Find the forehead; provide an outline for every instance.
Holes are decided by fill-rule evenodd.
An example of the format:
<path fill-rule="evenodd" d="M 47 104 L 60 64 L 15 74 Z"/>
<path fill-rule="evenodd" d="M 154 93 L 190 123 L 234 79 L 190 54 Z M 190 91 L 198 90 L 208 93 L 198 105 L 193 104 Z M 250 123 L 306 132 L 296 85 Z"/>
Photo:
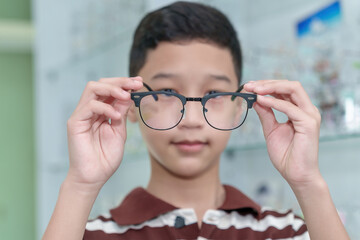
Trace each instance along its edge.
<path fill-rule="evenodd" d="M 171 42 L 162 42 L 158 44 L 157 48 L 148 52 L 146 61 L 142 69 L 140 70 L 139 75 L 143 77 L 145 82 L 151 83 L 153 79 L 159 79 L 158 75 L 163 79 L 168 79 L 181 81 L 183 83 L 195 84 L 197 82 L 205 83 L 209 80 L 218 80 L 224 82 L 228 81 L 228 84 L 237 86 L 238 82 L 230 50 L 217 46 L 217 45 L 200 41 L 190 41 L 186 42 L 179 42 L 175 43 Z"/>

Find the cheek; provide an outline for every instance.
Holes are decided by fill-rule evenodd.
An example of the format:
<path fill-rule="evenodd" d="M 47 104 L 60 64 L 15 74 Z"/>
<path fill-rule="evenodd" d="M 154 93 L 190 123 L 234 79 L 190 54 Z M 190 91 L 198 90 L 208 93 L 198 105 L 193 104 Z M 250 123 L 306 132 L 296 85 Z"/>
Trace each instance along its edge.
<path fill-rule="evenodd" d="M 135 104 L 132 104 L 132 106 L 130 108 L 127 116 L 128 120 L 131 120 L 129 121 L 134 123 L 139 121 L 140 118 L 140 122 L 141 121 L 138 110 L 138 108 L 133 105 Z"/>
<path fill-rule="evenodd" d="M 212 143 L 211 147 L 218 149 L 216 150 L 221 152 L 225 149 L 231 135 L 231 131 L 224 131 L 214 130 L 211 135 Z"/>
<path fill-rule="evenodd" d="M 153 156 L 157 155 L 162 151 L 164 151 L 164 147 L 166 140 L 167 142 L 168 136 L 166 135 L 166 131 L 160 131 L 151 129 L 146 126 L 141 122 L 139 122 L 139 125 L 142 136 L 148 148 L 148 149 Z"/>

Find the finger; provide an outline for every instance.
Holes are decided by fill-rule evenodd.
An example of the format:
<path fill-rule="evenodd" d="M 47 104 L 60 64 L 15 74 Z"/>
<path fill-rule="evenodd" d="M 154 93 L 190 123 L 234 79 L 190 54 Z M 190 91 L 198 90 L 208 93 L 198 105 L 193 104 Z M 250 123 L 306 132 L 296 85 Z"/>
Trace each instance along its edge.
<path fill-rule="evenodd" d="M 117 118 L 111 119 L 111 124 L 114 130 L 118 132 L 121 132 L 122 130 L 126 125 L 127 114 L 128 114 L 131 104 L 118 101 L 115 101 L 113 105 L 113 106 L 116 111 L 121 113 L 121 118 Z"/>
<path fill-rule="evenodd" d="M 103 78 L 99 79 L 100 82 L 113 83 L 111 84 L 122 83 L 120 82 L 131 80 L 140 81 L 142 82 L 143 80 L 141 76 L 138 76 L 134 77 L 113 77 Z"/>
<path fill-rule="evenodd" d="M 273 95 L 275 94 L 284 96 L 283 99 L 289 99 L 293 103 L 299 107 L 310 113 L 313 111 L 313 105 L 309 97 L 300 83 L 296 81 L 280 80 L 260 80 L 247 85 L 245 85 L 247 90 L 254 92 L 261 95 Z"/>
<path fill-rule="evenodd" d="M 270 107 L 266 107 L 258 103 L 254 103 L 254 108 L 258 115 L 261 123 L 262 125 L 263 131 L 265 138 L 266 139 L 268 135 L 272 132 L 272 130 L 276 128 L 279 124 L 277 121 L 273 111 Z"/>
<path fill-rule="evenodd" d="M 273 108 L 287 115 L 290 121 L 294 122 L 299 121 L 304 121 L 308 115 L 308 114 L 298 107 L 290 102 L 278 99 L 271 97 L 258 95 L 257 98 L 257 103 L 265 107 L 269 108 Z"/>
<path fill-rule="evenodd" d="M 281 100 L 271 97 L 264 96 L 258 95 L 257 100 L 257 104 L 264 106 L 264 107 L 273 108 L 287 115 L 289 120 L 292 124 L 296 132 L 304 134 L 315 133 L 318 135 L 320 127 L 321 122 L 321 118 L 316 115 L 309 114 L 295 105 L 287 101 Z"/>
<path fill-rule="evenodd" d="M 96 82 L 92 81 L 88 82 L 80 101 L 85 103 L 93 99 L 104 99 L 110 97 L 112 97 L 116 99 L 121 99 L 126 100 L 130 97 L 128 92 L 121 88 L 110 84 L 100 82 Z"/>
<path fill-rule="evenodd" d="M 285 101 L 292 102 L 290 98 L 286 95 L 282 94 L 277 94 L 273 93 L 275 94 L 269 94 L 269 96 L 271 96 L 277 99 L 283 100 Z"/>
<path fill-rule="evenodd" d="M 278 94 L 274 93 L 275 94 L 269 94 L 269 95 L 278 99 L 285 100 L 286 101 L 290 101 L 290 100 L 287 96 L 282 94 Z"/>
<path fill-rule="evenodd" d="M 292 102 L 291 101 L 291 99 L 287 96 L 283 94 L 271 93 L 273 94 L 269 94 L 269 95 L 274 97 L 278 99 L 282 99 L 283 100 Z M 250 84 L 256 83 L 253 81 L 251 81 L 245 85 L 244 88 L 245 89 L 251 89 L 250 92 L 253 92 L 253 86 Z M 270 82 L 279 81 L 277 80 L 260 80 L 258 81 L 256 82 Z"/>
<path fill-rule="evenodd" d="M 88 82 L 86 87 L 80 100 L 79 105 L 82 105 L 93 99 L 98 99 L 104 101 L 110 97 L 115 99 L 126 100 L 130 99 L 130 95 L 127 91 L 131 89 L 137 89 L 142 87 L 142 83 L 140 81 L 128 80 L 121 79 L 122 83 L 119 83 L 116 85 L 113 80 L 112 83 L 104 81 L 94 82 L 95 81 Z"/>
<path fill-rule="evenodd" d="M 75 120 L 82 121 L 84 121 L 92 119 L 101 117 L 105 117 L 105 119 L 110 119 L 108 118 L 115 119 L 119 119 L 122 117 L 122 113 L 118 111 L 116 111 L 114 107 L 109 104 L 96 100 L 91 100 L 84 106 L 77 111 L 75 111 L 73 116 Z"/>
<path fill-rule="evenodd" d="M 295 104 L 301 108 L 305 108 L 311 109 L 312 105 L 311 101 L 304 89 L 300 83 L 296 81 L 280 80 L 274 80 L 270 81 L 260 81 L 255 83 L 257 84 L 253 87 L 253 91 L 261 95 L 270 95 L 274 94 L 286 96 Z"/>
<path fill-rule="evenodd" d="M 110 78 L 103 78 L 98 81 L 100 82 L 107 83 L 113 85 L 123 88 L 123 89 L 128 91 L 131 90 L 135 91 L 140 89 L 142 87 L 142 83 L 143 81 L 141 77 L 139 75 L 138 77 L 134 77 L 128 78 L 124 77 Z"/>

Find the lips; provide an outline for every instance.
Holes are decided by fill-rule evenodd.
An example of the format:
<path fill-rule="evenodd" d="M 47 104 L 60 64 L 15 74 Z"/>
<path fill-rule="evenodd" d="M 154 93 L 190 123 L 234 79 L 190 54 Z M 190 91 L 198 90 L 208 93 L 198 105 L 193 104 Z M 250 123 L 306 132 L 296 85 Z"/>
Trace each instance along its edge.
<path fill-rule="evenodd" d="M 196 141 L 183 140 L 185 141 L 179 141 L 171 143 L 179 150 L 183 152 L 189 152 L 189 153 L 193 152 L 198 152 L 202 150 L 208 143 L 206 142 L 200 141 L 194 140 Z"/>

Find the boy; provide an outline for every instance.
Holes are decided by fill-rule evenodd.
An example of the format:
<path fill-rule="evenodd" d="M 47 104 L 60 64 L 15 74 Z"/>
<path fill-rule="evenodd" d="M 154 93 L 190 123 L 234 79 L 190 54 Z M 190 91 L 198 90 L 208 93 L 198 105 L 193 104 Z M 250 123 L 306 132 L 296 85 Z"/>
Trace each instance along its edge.
<path fill-rule="evenodd" d="M 87 85 L 77 107 L 68 122 L 68 136 L 70 160 L 69 172 L 61 188 L 57 204 L 43 239 L 254 239 L 349 239 L 339 218 L 325 182 L 318 169 L 318 146 L 320 115 L 299 83 L 282 80 L 274 80 L 250 82 L 237 92 L 241 77 L 241 52 L 235 31 L 226 17 L 216 9 L 196 3 L 178 2 L 148 14 L 142 21 L 136 31 L 130 55 L 130 75 L 134 78 L 105 78 Z M 306 224 L 291 212 L 279 213 L 263 209 L 233 187 L 222 185 L 219 178 L 219 161 L 230 135 L 230 130 L 240 126 L 245 119 L 247 110 L 253 105 L 261 121 L 271 161 L 292 188 L 302 209 Z M 109 217 L 102 217 L 86 223 L 93 204 L 101 188 L 119 166 L 122 159 L 126 134 L 126 117 L 133 121 L 138 121 L 143 138 L 147 144 L 151 165 L 151 175 L 147 189 L 137 188 L 128 195 L 119 207 L 111 210 Z M 275 119 L 272 108 L 288 115 L 289 122 L 279 124 Z M 257 95 L 247 94 L 243 90 Z"/>

